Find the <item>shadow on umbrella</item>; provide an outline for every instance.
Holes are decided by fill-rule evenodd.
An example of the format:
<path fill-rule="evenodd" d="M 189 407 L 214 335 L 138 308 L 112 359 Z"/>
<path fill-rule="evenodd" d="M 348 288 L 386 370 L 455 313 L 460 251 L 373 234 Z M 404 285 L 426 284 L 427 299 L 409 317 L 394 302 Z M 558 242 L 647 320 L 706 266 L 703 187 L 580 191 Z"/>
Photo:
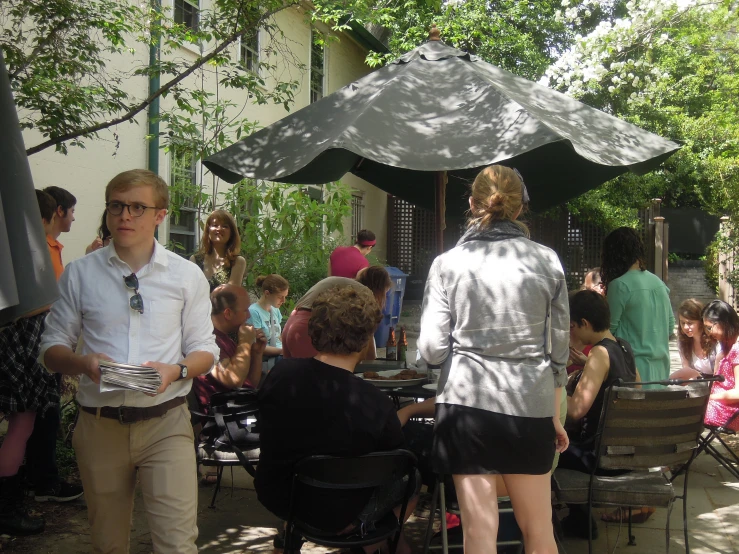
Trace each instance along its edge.
<path fill-rule="evenodd" d="M 482 168 L 495 162 L 520 169 L 532 196 L 531 208 L 538 212 L 562 203 L 627 171 L 642 174 L 655 168 L 678 149 L 678 145 L 543 86 L 513 74 L 440 42 L 434 28 L 431 40 L 393 62 L 205 159 L 204 164 L 216 175 L 233 184 L 246 177 L 299 184 L 317 184 L 338 180 L 350 172 L 387 192 L 422 207 L 433 210 L 437 203 L 433 189 L 439 172 L 447 172 L 448 213 L 460 215 L 467 209 L 466 186 Z"/>

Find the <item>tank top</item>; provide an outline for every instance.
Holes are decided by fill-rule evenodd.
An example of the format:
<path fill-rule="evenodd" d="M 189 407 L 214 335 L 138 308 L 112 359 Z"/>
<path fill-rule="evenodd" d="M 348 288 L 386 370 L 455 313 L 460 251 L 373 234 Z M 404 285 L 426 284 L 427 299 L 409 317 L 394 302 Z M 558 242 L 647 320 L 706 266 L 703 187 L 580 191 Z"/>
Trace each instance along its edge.
<path fill-rule="evenodd" d="M 708 354 L 705 358 L 700 358 L 692 351 L 692 358 L 690 364 L 692 368 L 704 374 L 713 375 L 715 363 L 717 356 L 721 351 L 720 343 L 718 343 Z"/>
<path fill-rule="evenodd" d="M 231 275 L 232 268 L 230 264 L 229 266 L 220 268 L 217 272 L 214 273 L 208 281 L 211 293 L 220 285 L 229 283 Z M 204 254 L 194 254 L 194 261 L 199 268 L 204 271 Z"/>
<path fill-rule="evenodd" d="M 636 378 L 636 369 L 633 352 L 629 343 L 622 339 L 618 338 L 614 341 L 605 337 L 592 347 L 601 346 L 607 350 L 609 358 L 609 371 L 591 407 L 583 418 L 580 435 L 576 440 L 580 443 L 592 440 L 598 428 L 606 390 L 620 378 L 625 382 L 634 382 Z"/>

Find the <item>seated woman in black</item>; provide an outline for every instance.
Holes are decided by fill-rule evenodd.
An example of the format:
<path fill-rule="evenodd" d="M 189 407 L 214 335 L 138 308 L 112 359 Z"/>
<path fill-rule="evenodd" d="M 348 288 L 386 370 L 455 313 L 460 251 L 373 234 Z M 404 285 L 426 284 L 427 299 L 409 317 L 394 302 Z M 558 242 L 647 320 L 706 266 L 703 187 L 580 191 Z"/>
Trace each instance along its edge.
<path fill-rule="evenodd" d="M 313 358 L 285 359 L 277 363 L 265 379 L 259 392 L 261 450 L 255 483 L 258 499 L 269 510 L 282 519 L 287 519 L 292 470 L 296 462 L 311 455 L 355 456 L 402 447 L 404 443 L 400 422 L 390 398 L 379 389 L 354 375 L 354 370 L 381 319 L 381 312 L 371 292 L 347 287 L 324 291 L 314 300 L 308 330 L 318 354 Z M 404 482 L 395 482 L 371 491 L 330 491 L 319 499 L 311 491 L 311 506 L 296 506 L 297 515 L 309 525 L 329 532 L 350 533 L 359 525 L 370 526 L 392 510 L 399 512 L 405 487 Z M 403 554 L 411 551 L 402 537 L 397 552 Z M 411 514 L 415 506 L 415 497 L 409 504 L 406 517 Z M 421 477 L 414 476 L 417 495 Z"/>
<path fill-rule="evenodd" d="M 606 390 L 619 378 L 626 382 L 634 382 L 639 380 L 631 346 L 624 340 L 613 336 L 610 331 L 610 311 L 605 297 L 591 290 L 583 290 L 570 294 L 570 332 L 572 337 L 586 345 L 593 345 L 573 392 L 569 385 L 566 429 L 571 440 L 568 449 L 561 454 L 558 467 L 591 473 L 596 460 L 595 437 L 599 424 Z M 587 537 L 587 510 L 583 515 L 578 507 L 570 506 L 570 515 L 562 523 L 566 530 Z"/>

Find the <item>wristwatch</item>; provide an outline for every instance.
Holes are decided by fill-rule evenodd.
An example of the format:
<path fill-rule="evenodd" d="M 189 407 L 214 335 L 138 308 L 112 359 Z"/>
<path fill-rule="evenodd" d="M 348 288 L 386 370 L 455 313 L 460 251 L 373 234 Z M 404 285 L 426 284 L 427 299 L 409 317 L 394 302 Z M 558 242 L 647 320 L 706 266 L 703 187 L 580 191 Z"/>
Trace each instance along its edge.
<path fill-rule="evenodd" d="M 186 365 L 178 363 L 177 365 L 180 367 L 180 374 L 177 380 L 183 379 L 187 377 L 188 373 L 188 369 Z"/>

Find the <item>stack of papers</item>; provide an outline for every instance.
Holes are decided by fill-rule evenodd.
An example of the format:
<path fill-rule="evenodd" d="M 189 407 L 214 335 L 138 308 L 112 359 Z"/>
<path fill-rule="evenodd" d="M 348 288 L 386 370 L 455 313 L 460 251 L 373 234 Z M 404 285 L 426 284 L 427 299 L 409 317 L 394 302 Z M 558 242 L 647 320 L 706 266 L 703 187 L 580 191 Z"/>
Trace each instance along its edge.
<path fill-rule="evenodd" d="M 154 368 L 143 366 L 119 363 L 105 360 L 101 360 L 99 364 L 101 372 L 101 377 L 100 390 L 103 392 L 125 389 L 138 391 L 150 394 L 155 394 L 161 385 L 161 376 Z"/>

